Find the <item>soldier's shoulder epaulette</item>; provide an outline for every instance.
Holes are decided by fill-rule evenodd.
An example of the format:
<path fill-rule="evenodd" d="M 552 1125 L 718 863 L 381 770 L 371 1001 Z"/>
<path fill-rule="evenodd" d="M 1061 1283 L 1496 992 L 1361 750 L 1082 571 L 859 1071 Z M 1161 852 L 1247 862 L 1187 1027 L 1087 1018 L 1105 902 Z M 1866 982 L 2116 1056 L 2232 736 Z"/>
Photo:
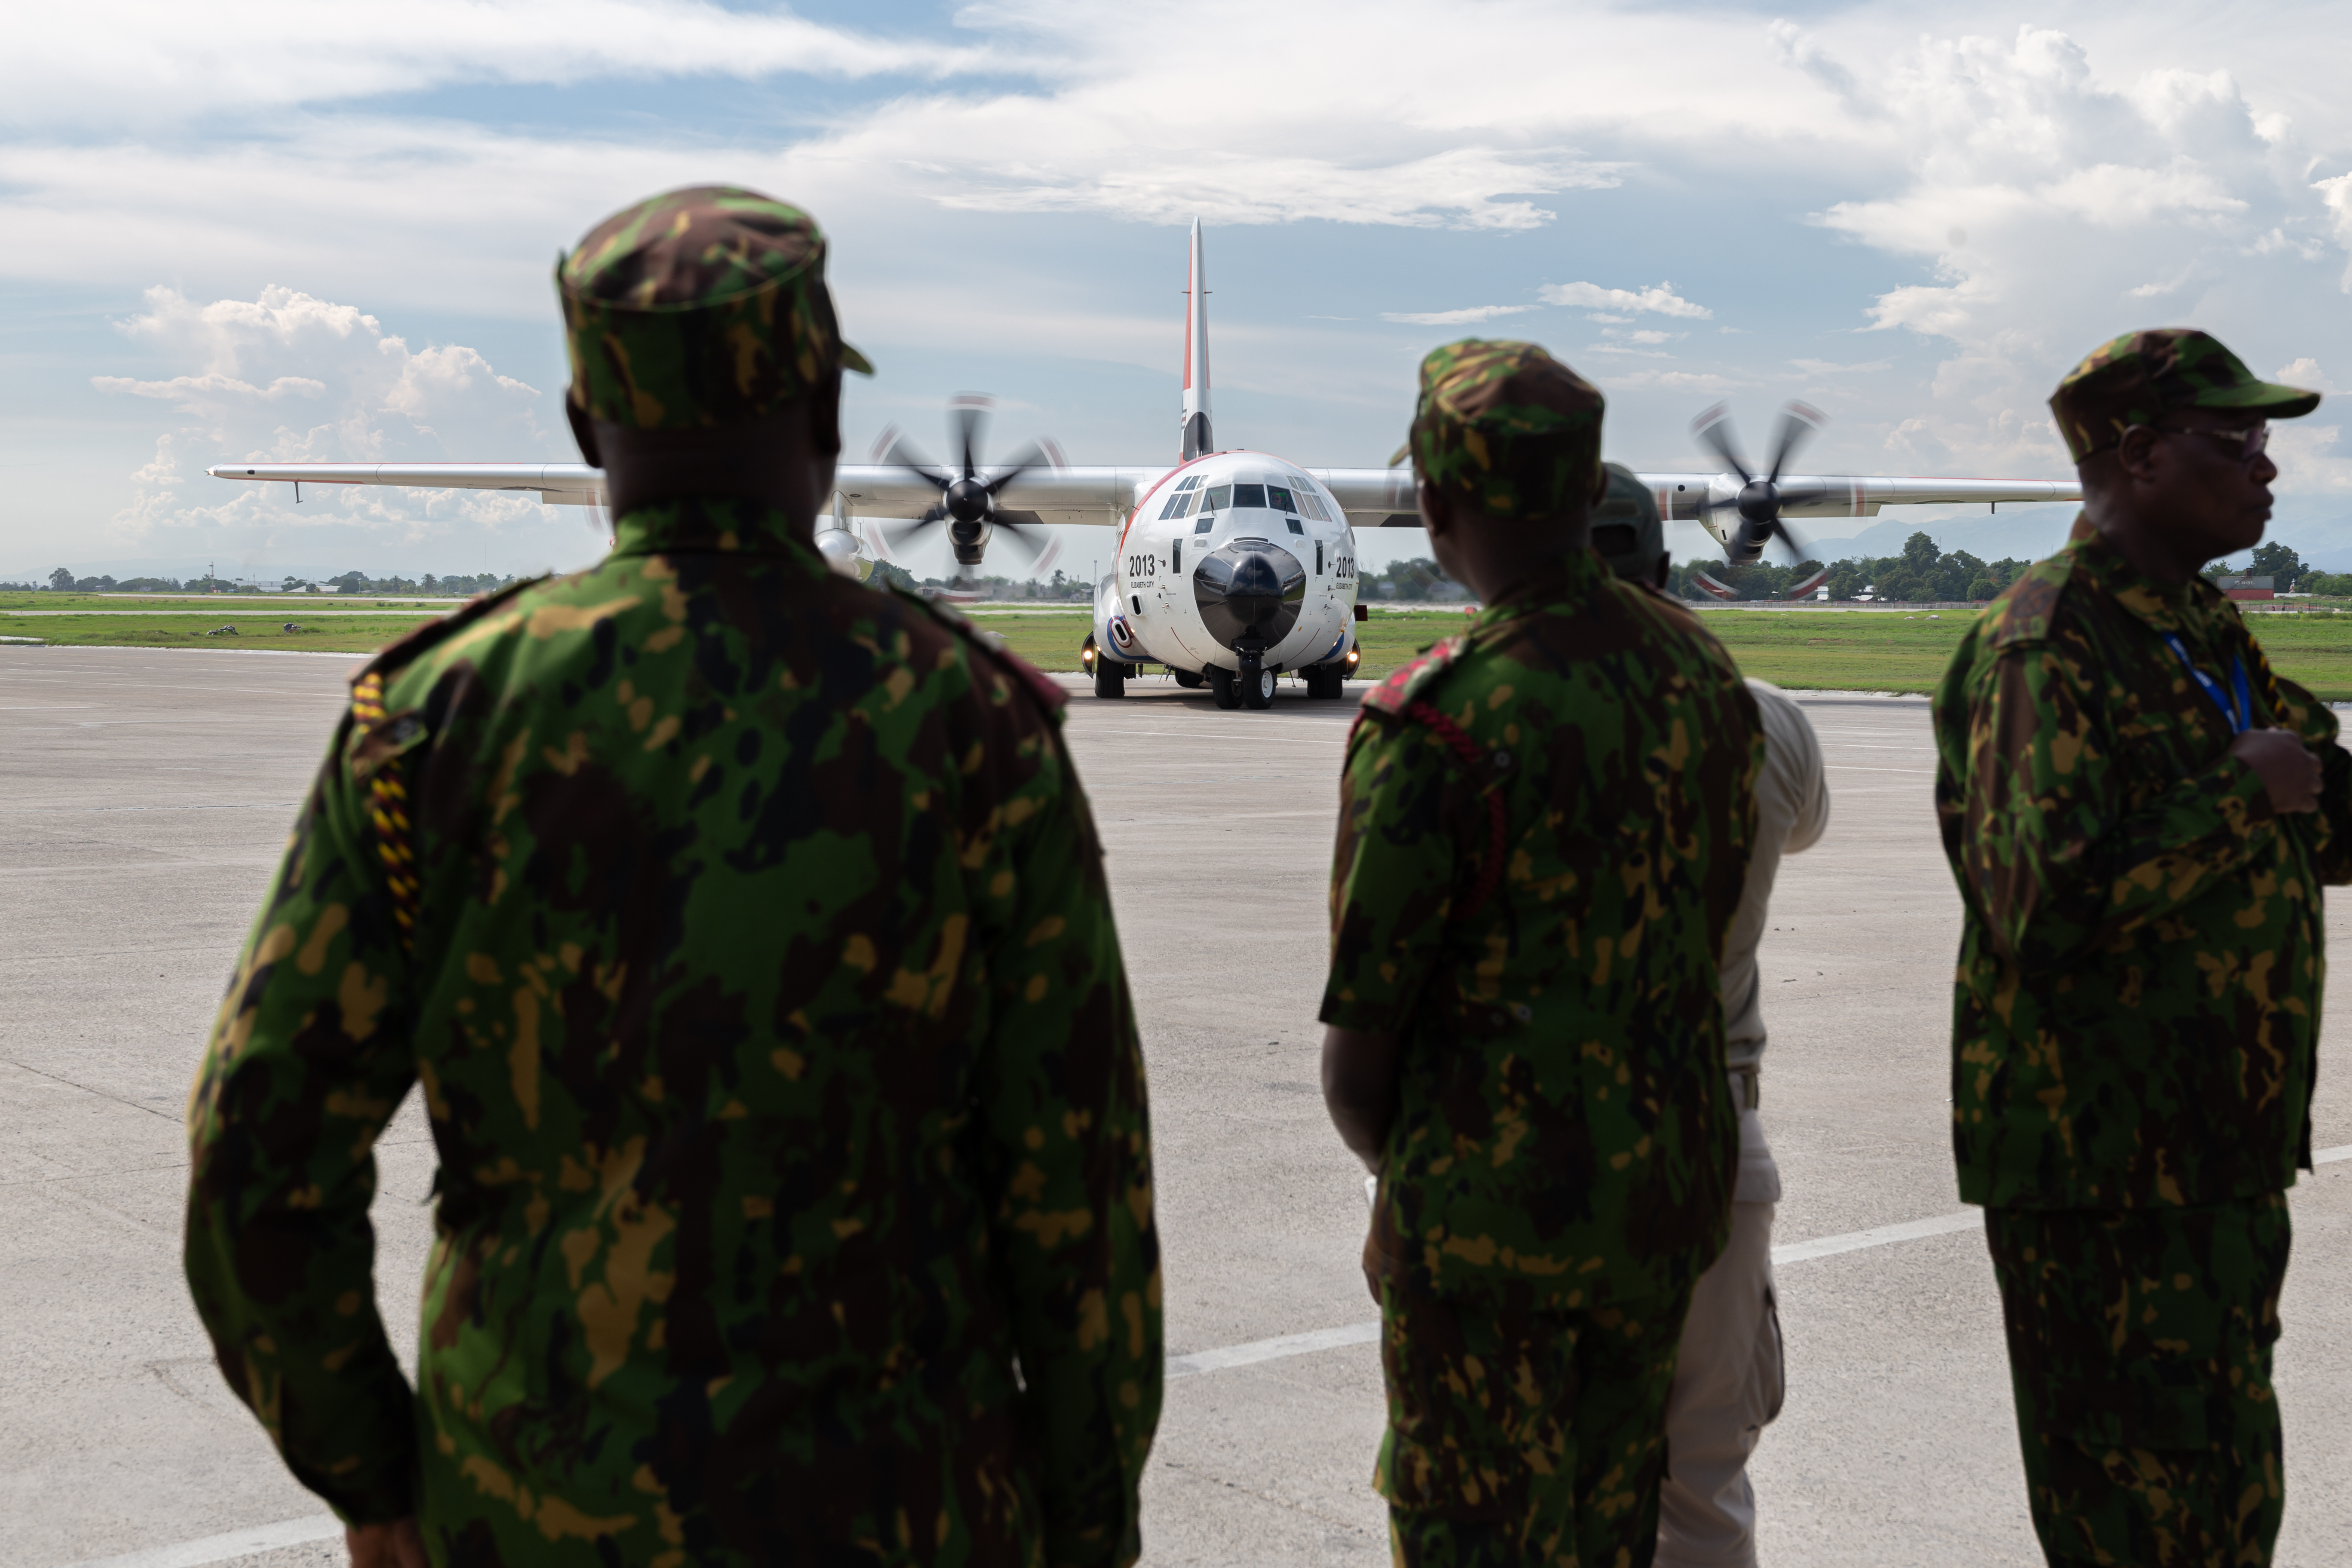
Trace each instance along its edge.
<path fill-rule="evenodd" d="M 2063 552 L 2030 566 L 1981 614 L 1981 642 L 1996 653 L 2046 641 L 2051 635 L 2077 563 L 2073 552 Z"/>
<path fill-rule="evenodd" d="M 1469 647 L 1467 637 L 1458 636 L 1433 643 L 1388 677 L 1362 700 L 1360 711 L 1392 717 L 1404 714 L 1413 704 L 1425 700 L 1433 685 L 1460 658 Z"/>
<path fill-rule="evenodd" d="M 435 647 L 471 626 L 525 591 L 547 580 L 547 574 L 520 580 L 468 602 L 447 616 L 428 622 L 382 647 L 353 678 L 353 687 L 372 675 L 383 681 Z"/>
<path fill-rule="evenodd" d="M 355 727 L 346 752 L 346 763 L 354 779 L 368 780 L 388 761 L 415 747 L 427 737 L 427 725 L 413 710 L 388 710 L 385 700 L 386 689 L 398 674 L 433 648 L 478 623 L 530 587 L 546 580 L 544 574 L 521 580 L 471 601 L 446 616 L 431 621 L 381 648 L 352 679 L 350 706 Z"/>
<path fill-rule="evenodd" d="M 886 585 L 886 592 L 916 609 L 964 644 L 982 665 L 998 670 L 1032 699 L 1049 721 L 1058 725 L 1067 703 L 1067 693 L 1053 679 L 1009 648 L 1002 636 L 977 626 L 951 604 L 892 582 Z"/>

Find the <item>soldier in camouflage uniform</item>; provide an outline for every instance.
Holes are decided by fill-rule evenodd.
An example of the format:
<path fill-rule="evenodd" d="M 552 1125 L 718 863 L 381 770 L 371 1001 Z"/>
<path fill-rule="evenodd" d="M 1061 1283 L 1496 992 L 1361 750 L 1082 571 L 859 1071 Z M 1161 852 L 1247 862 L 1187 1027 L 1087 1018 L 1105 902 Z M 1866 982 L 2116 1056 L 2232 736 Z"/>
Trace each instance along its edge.
<path fill-rule="evenodd" d="M 1645 1564 L 1655 1539 L 1665 1405 L 1690 1287 L 1724 1245 L 1738 1147 L 1737 1110 L 1727 1090 L 1717 963 L 1746 869 L 1761 744 L 1754 704 L 1729 658 L 1686 611 L 1617 579 L 1587 544 L 1588 510 L 1600 493 L 1601 394 L 1537 347 L 1472 340 L 1438 350 L 1424 362 L 1412 443 L 1423 513 L 1438 561 L 1486 605 L 1465 635 L 1442 642 L 1368 696 L 1347 752 L 1333 887 L 1333 957 L 1323 1005 L 1325 1097 L 1343 1137 L 1380 1176 L 1364 1265 L 1381 1309 L 1389 1425 L 1375 1479 L 1389 1502 L 1396 1562 L 1415 1568 Z"/>
<path fill-rule="evenodd" d="M 2051 403 L 2084 479 L 2084 511 L 2064 550 L 2028 572 L 1982 616 L 1960 646 L 1936 698 L 1939 825 L 1967 911 L 1955 997 L 1953 1105 L 1961 1197 L 1982 1205 L 2004 1314 L 2032 1515 L 2051 1563 L 2265 1564 L 2284 1510 L 2279 1421 L 2270 1369 L 2290 1234 L 2284 1191 L 2305 1164 L 2324 955 L 2321 885 L 2352 881 L 2352 769 L 2328 708 L 2273 671 L 2231 604 L 2196 574 L 2206 562 L 2258 542 L 2271 509 L 2265 419 L 2308 414 L 2317 395 L 2263 382 L 2207 334 L 2168 329 L 2116 338 L 2067 375 Z"/>
<path fill-rule="evenodd" d="M 838 339 L 816 225 L 795 208 L 734 188 L 658 196 L 601 224 L 559 268 L 575 427 L 612 488 L 616 548 L 591 570 L 509 590 L 383 651 L 362 673 L 228 991 L 193 1096 L 186 1271 L 224 1371 L 299 1479 L 346 1520 L 360 1561 L 415 1562 L 419 1542 L 436 1563 L 1132 1563 L 1139 1554 L 1138 1485 L 1161 1397 L 1160 1299 L 1142 1068 L 1094 829 L 1059 730 L 1060 691 L 918 599 L 873 592 L 827 570 L 810 536 L 836 449 L 839 372 L 865 364 Z M 371 1281 L 372 1143 L 413 1083 L 421 1086 L 440 1161 L 415 1388 L 394 1360 Z"/>

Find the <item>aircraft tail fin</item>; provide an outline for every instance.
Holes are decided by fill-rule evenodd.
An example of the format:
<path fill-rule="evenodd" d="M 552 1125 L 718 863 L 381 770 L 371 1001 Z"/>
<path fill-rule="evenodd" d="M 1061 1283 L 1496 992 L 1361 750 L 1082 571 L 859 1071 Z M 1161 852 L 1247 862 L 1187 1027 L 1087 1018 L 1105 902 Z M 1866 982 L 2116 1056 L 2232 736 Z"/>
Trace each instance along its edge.
<path fill-rule="evenodd" d="M 1182 402 L 1181 418 L 1180 460 L 1188 461 L 1215 449 L 1212 432 L 1205 279 L 1202 258 L 1202 229 L 1197 217 L 1191 230 L 1188 279 Z"/>

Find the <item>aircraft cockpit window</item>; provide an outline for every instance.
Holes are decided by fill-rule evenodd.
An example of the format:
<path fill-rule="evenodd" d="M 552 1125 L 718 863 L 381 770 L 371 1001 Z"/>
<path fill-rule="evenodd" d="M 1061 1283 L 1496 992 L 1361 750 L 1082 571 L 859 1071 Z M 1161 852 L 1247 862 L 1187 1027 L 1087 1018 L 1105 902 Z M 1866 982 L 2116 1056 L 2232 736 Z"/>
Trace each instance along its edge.
<path fill-rule="evenodd" d="M 1232 504 L 1234 487 L 1227 485 L 1211 487 L 1205 493 L 1207 498 L 1201 509 L 1205 511 L 1216 511 L 1223 510 Z"/>
<path fill-rule="evenodd" d="M 1233 487 L 1233 505 L 1237 508 L 1264 508 L 1266 504 L 1266 487 L 1261 484 L 1237 484 Z"/>
<path fill-rule="evenodd" d="M 1164 521 L 1181 518 L 1188 514 L 1190 504 L 1197 499 L 1198 492 L 1186 493 L 1181 489 L 1169 498 L 1159 516 L 1160 520 Z"/>
<path fill-rule="evenodd" d="M 1199 534 L 1208 534 L 1213 527 L 1214 518 L 1208 516 L 1202 516 L 1195 523 L 1194 533 Z"/>
<path fill-rule="evenodd" d="M 1203 476 L 1199 473 L 1185 477 L 1175 488 L 1180 490 L 1189 491 L 1196 489 L 1201 485 Z"/>
<path fill-rule="evenodd" d="M 1266 503 L 1269 509 L 1286 511 L 1296 510 L 1291 491 L 1280 486 L 1267 486 L 1266 490 Z"/>
<path fill-rule="evenodd" d="M 1299 511 L 1312 521 L 1330 521 L 1329 515 L 1319 498 L 1312 489 L 1298 488 L 1293 491 Z"/>
<path fill-rule="evenodd" d="M 1292 516 L 1286 519 L 1288 528 L 1288 531 L 1294 534 L 1303 534 L 1305 531 L 1303 524 L 1297 517 Z"/>

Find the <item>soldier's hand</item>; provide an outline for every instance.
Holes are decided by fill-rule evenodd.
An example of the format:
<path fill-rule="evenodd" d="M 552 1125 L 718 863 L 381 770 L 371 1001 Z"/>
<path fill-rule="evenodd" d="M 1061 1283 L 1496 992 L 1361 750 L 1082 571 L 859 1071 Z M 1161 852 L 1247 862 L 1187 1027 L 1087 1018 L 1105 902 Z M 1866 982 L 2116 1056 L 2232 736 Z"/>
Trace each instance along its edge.
<path fill-rule="evenodd" d="M 412 1517 L 390 1522 L 347 1527 L 345 1539 L 352 1568 L 430 1568 L 415 1520 Z"/>
<path fill-rule="evenodd" d="M 2252 767 L 2263 779 L 2273 809 L 2281 813 L 2307 813 L 2316 808 L 2323 770 L 2319 759 L 2291 731 L 2274 728 L 2246 731 L 2234 738 L 2230 752 Z"/>

